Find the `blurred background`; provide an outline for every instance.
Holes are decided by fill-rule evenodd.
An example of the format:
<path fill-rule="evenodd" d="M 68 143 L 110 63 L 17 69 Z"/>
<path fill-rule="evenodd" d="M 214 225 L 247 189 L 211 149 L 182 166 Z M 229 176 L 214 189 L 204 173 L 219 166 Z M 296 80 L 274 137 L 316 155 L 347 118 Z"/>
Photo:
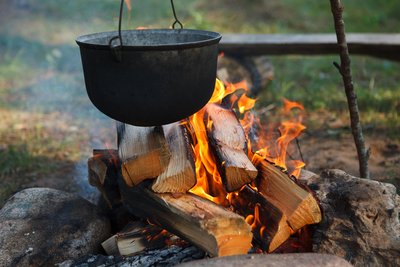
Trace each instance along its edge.
<path fill-rule="evenodd" d="M 65 1 L 43 0 L 0 0 L 0 207 L 9 196 L 22 188 L 34 186 L 47 186 L 80 193 L 88 197 L 93 193 L 86 181 L 86 162 L 93 148 L 116 147 L 115 126 L 113 121 L 95 109 L 87 97 L 83 79 L 79 50 L 74 40 L 77 36 L 90 33 L 117 29 L 119 0 L 75 0 Z M 269 61 L 273 67 L 274 75 L 259 95 L 256 109 L 267 109 L 268 115 L 275 116 L 273 110 L 281 106 L 283 97 L 303 103 L 307 111 L 306 131 L 299 139 L 308 169 L 317 172 L 325 168 L 340 168 L 354 175 L 358 175 L 358 164 L 355 150 L 350 132 L 346 100 L 340 75 L 332 65 L 332 61 L 339 61 L 338 56 L 305 57 L 295 56 L 270 56 Z M 329 1 L 271 0 L 174 0 L 178 15 L 186 28 L 204 29 L 227 33 L 334 33 Z M 400 143 L 400 63 L 360 56 L 352 56 L 352 67 L 367 143 L 372 149 L 370 168 L 374 179 L 386 181 L 399 185 Z M 400 0 L 379 1 L 371 0 L 342 0 L 345 7 L 346 32 L 400 32 Z M 132 0 L 132 9 L 129 13 L 125 8 L 123 29 L 132 29 L 142 26 L 151 28 L 168 27 L 173 22 L 169 0 L 152 0 L 140 1 Z"/>

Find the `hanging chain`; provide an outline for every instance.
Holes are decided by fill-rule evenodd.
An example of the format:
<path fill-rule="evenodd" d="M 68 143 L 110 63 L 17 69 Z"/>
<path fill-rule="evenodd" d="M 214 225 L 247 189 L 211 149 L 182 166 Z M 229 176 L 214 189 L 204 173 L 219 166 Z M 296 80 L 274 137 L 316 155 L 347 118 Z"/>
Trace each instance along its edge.
<path fill-rule="evenodd" d="M 181 29 L 183 29 L 183 25 L 179 20 L 177 17 L 174 4 L 173 0 L 170 0 L 173 13 L 175 20 L 173 24 L 172 23 L 172 27 L 174 30 L 177 23 L 179 25 Z"/>

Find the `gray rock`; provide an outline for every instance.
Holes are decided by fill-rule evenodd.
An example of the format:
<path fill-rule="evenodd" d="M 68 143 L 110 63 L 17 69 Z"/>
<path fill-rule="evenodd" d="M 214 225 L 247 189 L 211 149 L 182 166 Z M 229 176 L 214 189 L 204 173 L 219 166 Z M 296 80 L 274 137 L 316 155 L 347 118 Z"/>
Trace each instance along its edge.
<path fill-rule="evenodd" d="M 180 267 L 251 267 L 255 266 L 260 267 L 285 267 L 289 266 L 304 267 L 349 267 L 353 266 L 338 256 L 324 254 L 310 253 L 298 253 L 294 254 L 260 254 L 244 255 L 224 257 L 194 261 L 177 265 Z"/>
<path fill-rule="evenodd" d="M 356 266 L 400 266 L 400 226 L 399 221 L 400 197 L 396 193 L 396 189 L 393 185 L 371 180 L 357 178 L 339 170 L 326 170 L 319 176 L 312 176 L 307 182 L 311 189 L 315 190 L 320 201 L 321 206 L 324 212 L 323 221 L 316 226 L 313 238 L 313 251 L 332 254 L 342 257 Z"/>
<path fill-rule="evenodd" d="M 19 192 L 10 198 L 0 211 L 0 266 L 47 266 L 69 259 L 74 259 L 90 253 L 97 253 L 100 248 L 100 243 L 110 236 L 110 225 L 108 219 L 100 213 L 96 206 L 75 195 L 54 189 L 44 188 L 30 188 Z"/>

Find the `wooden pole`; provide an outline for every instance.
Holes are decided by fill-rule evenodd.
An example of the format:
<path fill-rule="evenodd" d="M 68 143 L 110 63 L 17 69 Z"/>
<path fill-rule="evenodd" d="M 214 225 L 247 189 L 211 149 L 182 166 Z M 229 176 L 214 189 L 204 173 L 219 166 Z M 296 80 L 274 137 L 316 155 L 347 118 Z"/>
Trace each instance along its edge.
<path fill-rule="evenodd" d="M 354 89 L 350 65 L 350 58 L 346 39 L 344 22 L 342 14 L 343 12 L 343 6 L 340 0 L 330 0 L 332 14 L 333 14 L 335 28 L 340 54 L 341 64 L 334 62 L 335 67 L 338 69 L 342 77 L 346 93 L 351 123 L 351 127 L 353 136 L 357 150 L 359 162 L 359 167 L 360 177 L 369 179 L 368 162 L 370 151 L 370 149 L 366 149 L 360 119 L 356 93 Z"/>

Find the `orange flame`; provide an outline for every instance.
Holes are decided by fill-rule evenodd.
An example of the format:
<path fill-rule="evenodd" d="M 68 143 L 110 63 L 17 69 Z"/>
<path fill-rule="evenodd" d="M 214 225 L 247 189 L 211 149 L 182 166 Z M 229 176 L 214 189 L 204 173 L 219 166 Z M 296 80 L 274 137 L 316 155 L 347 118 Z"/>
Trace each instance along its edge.
<path fill-rule="evenodd" d="M 284 107 L 284 111 L 287 112 L 291 111 L 292 109 L 297 108 L 301 110 L 304 110 L 304 106 L 301 104 L 297 102 L 291 101 L 287 100 L 289 99 L 283 98 Z"/>
<path fill-rule="evenodd" d="M 226 84 L 217 79 L 214 92 L 209 102 L 215 104 L 223 103 L 228 105 L 231 104 L 232 108 L 238 111 L 241 117 L 240 122 L 246 134 L 248 142 L 248 157 L 254 161 L 267 159 L 284 168 L 289 164 L 293 175 L 298 176 L 304 163 L 295 159 L 287 162 L 286 156 L 288 147 L 291 141 L 295 139 L 306 127 L 302 124 L 302 119 L 304 108 L 301 104 L 283 99 L 284 105 L 283 111 L 285 115 L 290 116 L 290 120 L 282 122 L 279 127 L 280 136 L 275 138 L 258 132 L 259 139 L 254 139 L 248 138 L 254 129 L 255 124 L 258 130 L 263 130 L 260 121 L 255 117 L 255 113 L 251 111 L 255 104 L 256 100 L 247 96 L 248 88 L 246 82 L 242 82 L 234 84 L 230 83 Z M 213 121 L 206 117 L 205 107 L 190 117 L 187 127 L 190 127 L 194 138 L 193 149 L 195 156 L 195 163 L 197 182 L 190 192 L 224 206 L 230 206 L 233 200 L 240 195 L 240 191 L 231 193 L 227 193 L 218 170 L 217 162 L 208 143 L 207 130 L 211 129 Z M 260 204 L 255 204 L 254 209 L 254 213 L 247 216 L 246 220 L 257 233 L 262 237 L 267 229 L 260 217 Z M 292 118 L 292 109 L 299 109 L 296 117 Z M 256 191 L 258 189 L 253 185 L 248 185 Z M 253 154 L 252 144 L 257 152 Z M 250 140 L 255 142 L 253 145 Z M 230 103 L 226 103 L 228 99 Z"/>

